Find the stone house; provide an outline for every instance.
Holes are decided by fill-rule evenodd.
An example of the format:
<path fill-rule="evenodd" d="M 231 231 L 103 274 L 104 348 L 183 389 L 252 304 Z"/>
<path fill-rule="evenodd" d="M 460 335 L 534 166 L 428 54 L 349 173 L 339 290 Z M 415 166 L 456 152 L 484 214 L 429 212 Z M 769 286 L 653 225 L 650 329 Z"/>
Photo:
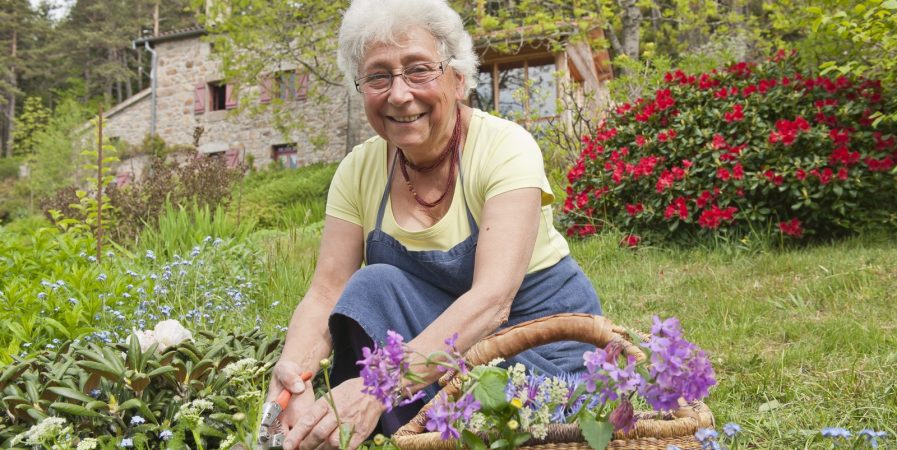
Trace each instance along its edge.
<path fill-rule="evenodd" d="M 153 132 L 169 144 L 195 146 L 201 154 L 226 158 L 229 165 L 250 161 L 258 167 L 277 161 L 287 167 L 297 167 L 316 162 L 334 162 L 340 160 L 355 145 L 373 134 L 364 117 L 360 94 L 340 89 L 326 101 L 309 101 L 307 97 L 309 76 L 296 69 L 280 71 L 257 86 L 249 87 L 249 99 L 262 105 L 278 95 L 286 107 L 303 108 L 310 122 L 302 128 L 318 131 L 316 135 L 294 130 L 286 135 L 274 127 L 270 113 L 235 113 L 241 93 L 223 79 L 210 44 L 201 39 L 206 32 L 198 26 L 133 41 L 134 50 L 149 50 L 156 59 L 154 85 L 133 96 L 105 113 L 105 135 L 135 145 Z M 555 106 L 559 91 L 558 73 L 597 93 L 599 97 L 607 94 L 603 83 L 611 77 L 607 52 L 594 52 L 587 47 L 568 45 L 564 51 L 554 52 L 537 42 L 523 46 L 515 55 L 503 55 L 490 50 L 480 50 L 481 63 L 478 88 L 470 95 L 469 104 L 485 110 L 516 118 L 527 127 L 555 116 Z M 146 158 L 137 157 L 123 162 L 118 171 L 118 182 L 123 183 L 140 175 Z M 538 91 L 539 95 L 513 95 L 520 89 Z M 478 44 L 488 41 L 487 37 L 479 37 Z"/>

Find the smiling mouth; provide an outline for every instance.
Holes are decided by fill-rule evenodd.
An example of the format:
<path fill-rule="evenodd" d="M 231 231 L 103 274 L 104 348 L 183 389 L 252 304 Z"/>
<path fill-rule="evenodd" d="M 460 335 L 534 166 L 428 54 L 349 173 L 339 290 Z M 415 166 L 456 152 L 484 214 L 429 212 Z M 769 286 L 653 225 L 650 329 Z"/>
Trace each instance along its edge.
<path fill-rule="evenodd" d="M 397 122 L 402 123 L 410 123 L 415 121 L 422 117 L 425 114 L 416 114 L 418 115 L 402 116 L 389 116 L 390 119 Z"/>

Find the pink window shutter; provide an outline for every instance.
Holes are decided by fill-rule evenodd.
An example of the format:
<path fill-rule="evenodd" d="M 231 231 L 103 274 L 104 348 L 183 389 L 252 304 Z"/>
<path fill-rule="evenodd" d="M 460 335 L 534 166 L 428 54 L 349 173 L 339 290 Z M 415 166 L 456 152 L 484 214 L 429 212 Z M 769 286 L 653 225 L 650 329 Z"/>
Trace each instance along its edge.
<path fill-rule="evenodd" d="M 204 113 L 205 109 L 206 97 L 206 87 L 204 83 L 195 85 L 194 96 L 194 113 L 199 114 Z"/>
<path fill-rule="evenodd" d="M 270 74 L 266 74 L 262 76 L 260 84 L 260 103 L 265 104 L 270 103 L 272 95 L 272 88 L 273 80 Z"/>
<path fill-rule="evenodd" d="M 241 153 L 239 149 L 230 149 L 225 153 L 226 161 L 226 166 L 229 168 L 234 168 L 239 166 Z"/>
<path fill-rule="evenodd" d="M 304 72 L 297 71 L 296 88 L 296 100 L 306 100 L 308 95 L 309 74 Z"/>
<path fill-rule="evenodd" d="M 225 109 L 232 109 L 236 107 L 238 103 L 236 96 L 236 91 L 231 83 L 225 86 Z"/>

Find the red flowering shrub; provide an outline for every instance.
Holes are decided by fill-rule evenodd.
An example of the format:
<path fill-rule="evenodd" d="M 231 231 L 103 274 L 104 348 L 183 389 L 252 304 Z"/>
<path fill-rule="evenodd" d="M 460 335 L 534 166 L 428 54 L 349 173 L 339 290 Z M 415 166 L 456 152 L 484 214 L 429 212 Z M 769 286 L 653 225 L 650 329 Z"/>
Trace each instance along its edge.
<path fill-rule="evenodd" d="M 681 71 L 665 74 L 666 85 L 651 98 L 620 106 L 601 123 L 593 136 L 584 136 L 582 153 L 567 175 L 569 183 L 561 221 L 571 236 L 587 236 L 609 223 L 633 235 L 678 238 L 697 234 L 770 227 L 788 237 L 798 238 L 810 235 L 825 237 L 849 233 L 873 224 L 893 226 L 897 221 L 897 141 L 893 123 L 874 130 L 870 116 L 884 109 L 879 81 L 805 76 L 796 70 L 792 56 L 780 51 L 773 59 L 762 64 L 740 63 L 699 75 L 687 75 Z"/>

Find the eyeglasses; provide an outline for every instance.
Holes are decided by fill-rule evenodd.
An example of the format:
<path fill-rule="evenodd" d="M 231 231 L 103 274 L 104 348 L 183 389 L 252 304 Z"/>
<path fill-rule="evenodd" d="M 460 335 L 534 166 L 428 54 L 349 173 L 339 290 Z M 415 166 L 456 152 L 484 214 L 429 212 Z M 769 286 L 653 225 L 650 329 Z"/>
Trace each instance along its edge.
<path fill-rule="evenodd" d="M 413 87 L 422 85 L 431 82 L 444 74 L 447 66 L 454 57 L 452 56 L 442 61 L 419 63 L 402 68 L 400 74 L 395 74 L 387 72 L 374 73 L 355 80 L 355 85 L 358 92 L 366 94 L 376 94 L 383 93 L 391 89 L 395 77 L 400 75 L 404 80 L 406 84 Z"/>

